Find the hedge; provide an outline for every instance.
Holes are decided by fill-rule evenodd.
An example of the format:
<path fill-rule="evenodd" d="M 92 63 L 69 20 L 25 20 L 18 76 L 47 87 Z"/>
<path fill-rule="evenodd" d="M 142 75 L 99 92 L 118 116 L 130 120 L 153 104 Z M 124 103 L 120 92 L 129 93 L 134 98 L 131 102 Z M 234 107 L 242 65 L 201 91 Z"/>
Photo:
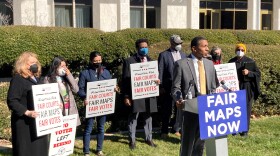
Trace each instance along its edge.
<path fill-rule="evenodd" d="M 261 89 L 262 93 L 259 99 L 255 103 L 253 107 L 253 113 L 258 116 L 265 115 L 271 115 L 280 114 L 279 94 L 280 90 L 280 67 L 279 63 L 280 55 L 279 51 L 280 39 L 280 31 L 259 31 L 241 30 L 237 31 L 233 30 L 202 30 L 180 29 L 128 29 L 115 32 L 105 33 L 101 31 L 93 29 L 40 27 L 22 26 L 9 26 L 5 27 L 0 27 L 0 77 L 10 77 L 13 62 L 20 53 L 24 51 L 34 51 L 39 55 L 39 59 L 44 67 L 44 73 L 46 73 L 49 64 L 53 57 L 59 55 L 65 57 L 70 65 L 70 69 L 77 74 L 87 65 L 89 58 L 89 53 L 94 50 L 102 52 L 104 64 L 114 73 L 114 77 L 119 79 L 121 75 L 121 60 L 127 57 L 135 51 L 135 47 L 134 43 L 137 38 L 147 38 L 150 42 L 150 55 L 153 59 L 157 59 L 159 52 L 169 47 L 169 37 L 173 34 L 177 34 L 181 36 L 184 41 L 183 46 L 183 50 L 189 53 L 189 45 L 192 38 L 196 36 L 204 36 L 208 39 L 210 48 L 215 45 L 220 46 L 223 51 L 223 60 L 225 64 L 229 59 L 235 55 L 234 52 L 235 44 L 241 42 L 246 43 L 248 51 L 247 55 L 252 58 L 255 59 L 262 73 Z M 116 113 L 108 117 L 112 122 L 109 129 L 114 130 L 121 129 L 126 127 L 126 119 L 127 113 L 119 94 L 116 105 Z M 3 132 L 9 124 L 1 120 L 0 125 L 0 138 L 5 137 Z M 0 108 L 6 107 L 6 98 L 0 98 Z M 6 111 L 0 114 L 1 119 L 9 117 L 10 113 Z M 1 97 L 7 93 L 1 92 Z"/>

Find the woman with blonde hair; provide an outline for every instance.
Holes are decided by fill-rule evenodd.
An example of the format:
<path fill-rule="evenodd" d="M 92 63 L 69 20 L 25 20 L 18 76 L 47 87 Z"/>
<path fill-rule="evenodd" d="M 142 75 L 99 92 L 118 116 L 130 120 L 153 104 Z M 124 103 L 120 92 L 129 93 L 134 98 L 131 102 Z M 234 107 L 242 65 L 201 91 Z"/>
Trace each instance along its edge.
<path fill-rule="evenodd" d="M 36 136 L 36 129 L 35 118 L 39 116 L 38 112 L 34 111 L 34 108 L 32 92 L 32 85 L 36 85 L 39 84 L 39 79 L 41 72 L 41 66 L 36 54 L 32 52 L 23 52 L 17 59 L 14 65 L 13 76 L 12 80 L 10 82 L 10 86 L 8 91 L 7 102 L 8 106 L 12 113 L 11 118 L 12 139 L 13 151 L 14 156 L 48 156 L 48 145 L 49 143 L 47 135 L 39 137 Z"/>

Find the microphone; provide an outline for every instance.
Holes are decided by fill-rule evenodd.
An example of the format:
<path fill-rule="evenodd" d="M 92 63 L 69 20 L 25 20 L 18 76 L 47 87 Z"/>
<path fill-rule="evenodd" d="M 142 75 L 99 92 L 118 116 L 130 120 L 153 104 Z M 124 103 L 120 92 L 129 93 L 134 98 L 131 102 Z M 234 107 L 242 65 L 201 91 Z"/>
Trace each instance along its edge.
<path fill-rule="evenodd" d="M 233 91 L 225 84 L 227 83 L 223 80 L 219 83 L 221 83 L 221 87 L 226 91 Z"/>

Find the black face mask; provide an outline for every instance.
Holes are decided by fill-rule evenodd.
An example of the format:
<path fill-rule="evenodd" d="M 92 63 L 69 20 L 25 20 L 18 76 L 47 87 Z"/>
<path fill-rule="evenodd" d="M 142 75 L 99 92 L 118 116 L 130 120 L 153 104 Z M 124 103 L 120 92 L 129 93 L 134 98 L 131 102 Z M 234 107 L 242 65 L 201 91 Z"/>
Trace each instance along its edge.
<path fill-rule="evenodd" d="M 38 72 L 38 65 L 36 64 L 32 64 L 29 69 L 33 74 Z"/>
<path fill-rule="evenodd" d="M 221 56 L 215 55 L 214 56 L 213 54 L 212 59 L 216 61 L 219 60 L 220 60 Z"/>
<path fill-rule="evenodd" d="M 98 69 L 100 66 L 101 68 L 101 63 L 92 63 L 93 68 Z"/>

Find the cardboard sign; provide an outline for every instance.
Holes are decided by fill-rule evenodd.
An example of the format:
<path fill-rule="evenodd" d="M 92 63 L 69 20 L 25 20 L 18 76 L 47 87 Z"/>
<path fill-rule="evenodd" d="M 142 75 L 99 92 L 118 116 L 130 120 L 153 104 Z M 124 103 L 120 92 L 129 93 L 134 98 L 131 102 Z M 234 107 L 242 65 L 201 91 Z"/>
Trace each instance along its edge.
<path fill-rule="evenodd" d="M 236 67 L 235 63 L 228 63 L 224 64 L 214 65 L 214 66 L 216 70 L 217 76 L 220 83 L 220 86 L 216 89 L 216 93 L 218 93 L 228 91 L 227 89 L 230 89 L 231 91 L 235 91 L 239 90 L 239 82 L 238 80 Z"/>
<path fill-rule="evenodd" d="M 62 128 L 63 123 L 62 118 L 62 111 L 60 107 L 61 106 L 58 85 L 57 83 L 51 83 L 49 84 L 33 85 L 32 88 L 34 104 L 34 110 L 38 112 L 39 116 L 35 119 L 36 123 L 36 128 L 37 136 L 40 136 L 52 133 L 58 129 Z"/>
<path fill-rule="evenodd" d="M 132 95 L 132 100 L 146 98 L 150 97 L 154 97 L 159 95 L 159 87 L 155 82 L 155 80 L 158 80 L 158 65 L 157 61 L 152 61 L 148 62 L 144 62 L 140 63 L 130 64 L 131 79 Z"/>
<path fill-rule="evenodd" d="M 114 90 L 116 87 L 116 79 L 111 79 L 109 80 L 105 80 L 92 82 L 88 82 L 87 85 L 87 99 L 88 103 L 86 106 L 86 118 L 94 117 L 104 115 L 110 114 L 114 113 L 115 107 L 115 94 L 116 94 Z"/>
<path fill-rule="evenodd" d="M 246 90 L 241 90 L 239 91 L 234 91 L 208 95 L 202 96 L 198 96 L 198 104 L 200 132 L 200 138 L 204 140 L 205 139 L 223 136 L 234 133 L 243 132 L 248 130 L 247 123 L 247 117 L 246 94 Z"/>
<path fill-rule="evenodd" d="M 63 119 L 63 127 L 60 129 L 52 133 L 51 134 L 50 144 L 49 151 L 49 156 L 66 156 L 72 154 L 74 150 L 74 146 L 76 131 L 77 119 L 78 115 L 76 114 L 72 114 L 74 115 L 64 116 Z"/>

